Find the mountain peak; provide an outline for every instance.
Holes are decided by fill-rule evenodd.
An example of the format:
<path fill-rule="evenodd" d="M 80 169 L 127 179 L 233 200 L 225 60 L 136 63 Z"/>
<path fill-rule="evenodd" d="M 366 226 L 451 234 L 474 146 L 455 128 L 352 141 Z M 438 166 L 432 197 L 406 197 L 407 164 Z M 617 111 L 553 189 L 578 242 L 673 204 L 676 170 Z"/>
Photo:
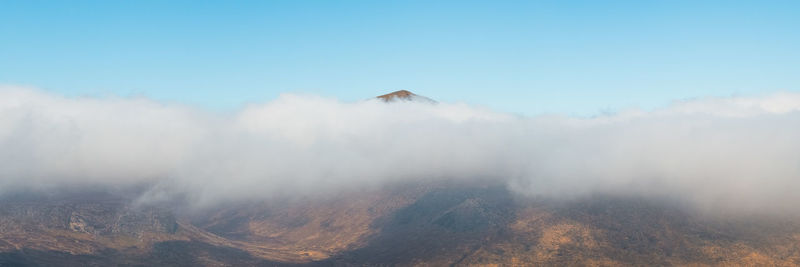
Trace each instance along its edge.
<path fill-rule="evenodd" d="M 393 101 L 397 99 L 401 99 L 410 100 L 413 96 L 417 95 L 407 90 L 399 90 L 394 92 L 378 96 L 376 97 L 383 100 L 387 102 Z"/>
<path fill-rule="evenodd" d="M 382 95 L 375 97 L 387 102 L 393 102 L 398 100 L 409 101 L 418 101 L 435 103 L 436 101 L 423 96 L 418 95 L 406 90 L 399 90 L 397 91 Z"/>

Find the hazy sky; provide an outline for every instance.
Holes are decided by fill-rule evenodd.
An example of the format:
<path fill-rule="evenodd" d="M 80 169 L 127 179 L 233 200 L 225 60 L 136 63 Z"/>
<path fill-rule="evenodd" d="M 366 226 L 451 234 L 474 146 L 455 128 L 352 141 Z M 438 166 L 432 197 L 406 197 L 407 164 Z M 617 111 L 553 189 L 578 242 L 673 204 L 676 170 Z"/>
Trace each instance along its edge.
<path fill-rule="evenodd" d="M 647 109 L 666 105 L 670 100 L 706 96 L 758 96 L 780 91 L 800 91 L 800 2 L 794 1 L 440 1 L 195 1 L 0 1 L 0 83 L 33 86 L 62 95 L 144 95 L 159 100 L 231 110 L 247 102 L 262 102 L 275 99 L 283 92 L 306 93 L 353 101 L 404 88 L 441 101 L 479 104 L 501 111 L 533 115 L 545 112 L 585 115 L 634 106 Z"/>

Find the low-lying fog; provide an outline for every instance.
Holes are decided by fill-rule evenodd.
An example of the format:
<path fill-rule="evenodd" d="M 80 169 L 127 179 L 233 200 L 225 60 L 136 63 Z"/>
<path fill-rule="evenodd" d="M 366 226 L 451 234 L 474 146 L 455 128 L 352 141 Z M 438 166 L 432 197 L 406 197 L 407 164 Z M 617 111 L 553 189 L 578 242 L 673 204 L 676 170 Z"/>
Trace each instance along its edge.
<path fill-rule="evenodd" d="M 631 110 L 589 118 L 549 115 L 525 117 L 458 103 L 383 102 L 376 100 L 350 102 L 310 95 L 283 95 L 274 101 L 245 107 L 226 114 L 183 105 L 162 103 L 144 98 L 86 97 L 66 97 L 31 88 L 0 86 L 0 192 L 35 189 L 56 190 L 63 186 L 87 186 L 155 184 L 143 198 L 154 201 L 181 194 L 198 203 L 261 198 L 281 194 L 309 195 L 383 185 L 396 182 L 444 179 L 488 179 L 506 183 L 513 192 L 554 197 L 579 197 L 597 193 L 639 195 L 682 199 L 702 208 L 722 208 L 800 212 L 800 193 L 800 93 L 780 93 L 759 97 L 704 98 L 684 101 L 653 111 Z"/>

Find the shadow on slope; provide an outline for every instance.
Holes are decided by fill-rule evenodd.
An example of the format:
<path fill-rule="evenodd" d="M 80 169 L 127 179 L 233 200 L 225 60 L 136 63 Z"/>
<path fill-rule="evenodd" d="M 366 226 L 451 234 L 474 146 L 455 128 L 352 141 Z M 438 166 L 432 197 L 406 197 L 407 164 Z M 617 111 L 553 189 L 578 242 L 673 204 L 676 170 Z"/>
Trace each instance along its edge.
<path fill-rule="evenodd" d="M 245 251 L 228 247 L 220 247 L 198 242 L 180 241 L 169 241 L 155 244 L 151 252 L 147 254 L 128 253 L 111 249 L 106 249 L 90 255 L 78 255 L 57 251 L 47 251 L 26 249 L 10 252 L 0 253 L 0 266 L 141 266 L 294 266 L 294 265 L 255 258 Z"/>

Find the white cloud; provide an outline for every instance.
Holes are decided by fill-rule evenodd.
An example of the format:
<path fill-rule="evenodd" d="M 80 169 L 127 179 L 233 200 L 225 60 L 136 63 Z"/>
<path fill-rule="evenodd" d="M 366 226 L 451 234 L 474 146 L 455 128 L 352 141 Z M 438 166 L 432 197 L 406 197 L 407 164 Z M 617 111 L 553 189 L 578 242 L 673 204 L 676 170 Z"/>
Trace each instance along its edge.
<path fill-rule="evenodd" d="M 350 103 L 314 96 L 284 95 L 269 103 L 249 106 L 233 114 L 220 114 L 178 105 L 164 104 L 141 98 L 68 98 L 32 89 L 7 86 L 0 88 L 0 186 L 6 190 L 28 187 L 56 187 L 67 184 L 130 185 L 140 183 L 156 184 L 149 197 L 186 194 L 199 201 L 264 197 L 279 194 L 314 194 L 396 182 L 437 179 L 493 179 L 507 183 L 512 190 L 525 194 L 557 196 L 581 196 L 598 192 L 650 195 L 685 199 L 704 208 L 735 207 L 746 209 L 778 208 L 791 210 L 800 198 L 794 191 L 800 187 L 800 94 L 781 93 L 759 98 L 713 98 L 684 101 L 654 112 L 632 111 L 593 118 L 574 118 L 559 116 L 520 117 L 462 104 L 366 101 Z"/>

